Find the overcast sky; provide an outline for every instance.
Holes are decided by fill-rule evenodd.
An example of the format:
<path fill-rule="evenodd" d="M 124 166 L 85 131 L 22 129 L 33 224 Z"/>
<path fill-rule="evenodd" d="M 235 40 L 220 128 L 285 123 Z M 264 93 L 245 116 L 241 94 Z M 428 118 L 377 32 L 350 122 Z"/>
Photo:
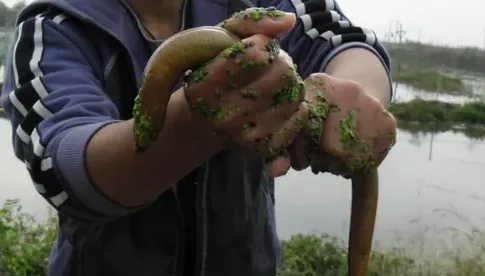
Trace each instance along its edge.
<path fill-rule="evenodd" d="M 485 47 L 485 17 L 483 14 L 485 11 L 485 0 L 463 0 L 459 1 L 451 0 L 337 0 L 348 17 L 355 23 L 367 28 L 371 28 L 375 30 L 379 36 L 383 36 L 388 30 L 391 23 L 399 20 L 403 25 L 403 29 L 407 31 L 407 36 L 414 39 L 420 38 L 422 42 L 430 42 L 443 44 L 460 45 L 472 45 L 481 47 Z M 11 7 L 17 0 L 2 0 Z"/>

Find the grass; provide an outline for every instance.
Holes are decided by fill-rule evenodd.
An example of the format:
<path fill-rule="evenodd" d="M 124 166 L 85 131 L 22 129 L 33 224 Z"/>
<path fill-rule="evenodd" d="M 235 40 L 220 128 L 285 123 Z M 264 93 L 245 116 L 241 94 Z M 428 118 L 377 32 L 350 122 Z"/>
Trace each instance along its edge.
<path fill-rule="evenodd" d="M 394 70 L 393 80 L 399 83 L 406 84 L 425 91 L 436 93 L 467 95 L 472 95 L 472 89 L 464 84 L 460 78 L 446 75 L 434 69 L 420 70 L 414 70 L 403 68 L 398 69 L 400 70 Z"/>
<path fill-rule="evenodd" d="M 472 276 L 485 275 L 485 235 L 477 230 L 469 234 L 463 234 L 468 242 L 460 243 L 460 247 L 440 245 L 440 250 L 430 250 L 434 253 L 426 256 L 423 250 L 426 242 L 408 242 L 400 247 L 384 250 L 374 250 L 370 261 L 369 276 Z M 44 276 L 50 249 L 56 235 L 56 218 L 52 213 L 47 220 L 41 222 L 37 221 L 30 215 L 23 212 L 17 200 L 8 200 L 0 210 L 0 276 L 17 276 L 21 275 Z M 278 270 L 278 276 L 345 276 L 347 267 L 346 261 L 347 251 L 345 243 L 338 239 L 327 235 L 297 234 L 282 242 L 283 258 Z M 424 237 L 426 230 L 418 232 Z"/>

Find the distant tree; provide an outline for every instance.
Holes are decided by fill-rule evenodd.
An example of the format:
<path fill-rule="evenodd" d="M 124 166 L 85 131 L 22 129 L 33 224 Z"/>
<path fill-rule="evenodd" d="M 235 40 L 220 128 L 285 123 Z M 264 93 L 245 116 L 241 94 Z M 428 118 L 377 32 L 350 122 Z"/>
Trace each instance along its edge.
<path fill-rule="evenodd" d="M 4 28 L 8 28 L 13 26 L 15 20 L 18 14 L 23 7 L 25 7 L 26 3 L 24 0 L 22 1 L 17 2 L 12 8 L 7 7 L 5 3 L 4 2 L 0 0 L 0 27 Z"/>
<path fill-rule="evenodd" d="M 16 14 L 18 14 L 27 4 L 25 0 L 21 1 L 19 1 L 10 9 Z"/>

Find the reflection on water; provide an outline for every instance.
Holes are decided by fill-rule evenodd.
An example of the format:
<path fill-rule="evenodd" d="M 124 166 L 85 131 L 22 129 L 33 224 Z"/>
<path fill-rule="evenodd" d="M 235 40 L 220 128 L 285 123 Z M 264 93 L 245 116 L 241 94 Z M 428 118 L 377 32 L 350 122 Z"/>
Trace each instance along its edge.
<path fill-rule="evenodd" d="M 412 221 L 418 219 L 436 227 L 451 226 L 462 228 L 470 227 L 469 222 L 465 222 L 455 217 L 443 216 L 443 212 L 455 210 L 469 218 L 473 224 L 483 226 L 482 212 L 485 208 L 485 190 L 483 180 L 485 165 L 485 144 L 477 140 L 473 141 L 460 134 L 446 133 L 434 135 L 422 134 L 412 135 L 401 130 L 398 135 L 398 143 L 380 169 L 381 188 L 376 233 L 376 239 L 383 244 L 392 245 L 396 229 L 399 229 L 399 234 L 405 236 L 413 230 L 415 226 Z M 277 180 L 276 197 L 278 228 L 282 237 L 301 232 L 324 232 L 346 238 L 350 208 L 350 181 L 327 175 L 314 175 L 309 171 L 297 172 L 291 171 L 288 175 Z M 0 151 L 2 155 L 2 165 L 0 169 L 2 188 L 0 195 L 0 201 L 9 198 L 20 198 L 26 210 L 41 216 L 47 212 L 47 206 L 34 189 L 22 163 L 16 160 L 11 150 L 10 125 L 6 120 L 0 120 Z"/>

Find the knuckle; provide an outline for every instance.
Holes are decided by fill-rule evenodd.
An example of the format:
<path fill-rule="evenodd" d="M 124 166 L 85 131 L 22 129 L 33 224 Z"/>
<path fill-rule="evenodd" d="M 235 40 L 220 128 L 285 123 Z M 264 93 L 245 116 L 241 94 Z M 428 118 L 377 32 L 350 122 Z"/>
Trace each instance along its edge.
<path fill-rule="evenodd" d="M 384 113 L 383 118 L 380 123 L 380 126 L 383 131 L 387 133 L 390 132 L 391 132 L 395 133 L 397 130 L 397 122 L 395 118 L 388 112 L 386 111 L 381 112 Z"/>
<path fill-rule="evenodd" d="M 243 39 L 244 42 L 250 42 L 254 43 L 255 47 L 256 45 L 258 49 L 265 49 L 266 45 L 267 45 L 274 40 L 265 35 L 261 34 L 256 34 L 246 39 Z"/>
<path fill-rule="evenodd" d="M 273 102 L 275 106 L 282 105 L 284 104 L 288 106 L 287 110 L 293 113 L 295 108 L 297 108 L 304 99 L 304 87 L 302 83 L 295 80 L 294 81 L 290 81 L 282 81 L 284 82 L 281 88 L 276 91 L 273 96 Z"/>
<path fill-rule="evenodd" d="M 245 59 L 247 60 L 251 60 L 257 62 L 263 63 L 267 63 L 269 59 L 268 55 L 263 51 L 257 48 L 251 48 L 245 55 Z"/>
<path fill-rule="evenodd" d="M 363 90 L 363 86 L 359 83 L 355 81 L 349 80 L 342 85 L 346 88 L 346 89 L 356 91 L 361 91 Z"/>
<path fill-rule="evenodd" d="M 397 122 L 395 118 L 393 117 L 391 117 L 385 120 L 385 128 L 395 133 L 397 129 Z"/>
<path fill-rule="evenodd" d="M 295 66 L 291 57 L 287 52 L 283 50 L 279 50 L 276 54 L 277 54 L 278 59 L 287 65 L 291 70 L 296 72 L 296 70 Z"/>
<path fill-rule="evenodd" d="M 320 80 L 322 74 L 320 73 L 313 73 L 309 75 L 306 79 L 307 80 L 310 82 L 316 82 Z"/>
<path fill-rule="evenodd" d="M 224 55 L 226 57 L 231 57 L 235 58 L 236 62 L 244 60 L 249 61 L 253 61 L 258 63 L 254 65 L 261 65 L 255 67 L 267 67 L 271 63 L 272 63 L 279 52 L 279 46 L 275 40 L 263 35 L 258 34 L 251 37 L 235 44 L 234 46 L 228 49 Z M 248 68 L 252 68 L 255 66 L 248 66 L 251 64 L 246 64 Z"/>
<path fill-rule="evenodd" d="M 305 82 L 311 83 L 313 85 L 321 87 L 324 87 L 326 82 L 329 76 L 323 73 L 311 73 L 305 80 Z"/>
<path fill-rule="evenodd" d="M 342 84 L 342 89 L 346 95 L 348 95 L 356 99 L 363 90 L 363 89 L 362 85 L 357 82 L 353 81 L 347 81 L 343 83 Z"/>

